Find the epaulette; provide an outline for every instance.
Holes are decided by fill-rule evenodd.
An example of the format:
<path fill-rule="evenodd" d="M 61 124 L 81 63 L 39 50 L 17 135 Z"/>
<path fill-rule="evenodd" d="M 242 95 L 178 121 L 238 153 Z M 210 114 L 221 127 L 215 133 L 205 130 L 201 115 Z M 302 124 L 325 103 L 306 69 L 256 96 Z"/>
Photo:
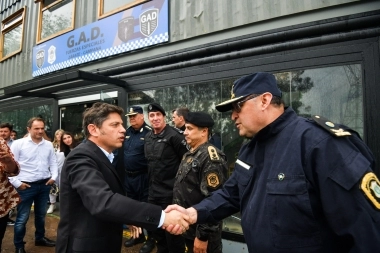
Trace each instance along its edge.
<path fill-rule="evenodd" d="M 208 147 L 208 151 L 211 161 L 219 161 L 220 159 L 217 153 L 217 151 L 215 147 L 211 145 L 209 146 Z"/>
<path fill-rule="evenodd" d="M 182 134 L 185 132 L 180 129 L 176 127 L 171 126 L 173 127 L 172 128 L 176 130 L 178 133 Z"/>
<path fill-rule="evenodd" d="M 152 128 L 150 126 L 146 125 L 144 126 L 147 130 L 152 131 Z"/>
<path fill-rule="evenodd" d="M 341 137 L 344 136 L 350 136 L 351 134 L 350 132 L 345 129 L 342 128 L 332 122 L 321 116 L 315 115 L 311 117 L 317 124 L 335 136 Z"/>

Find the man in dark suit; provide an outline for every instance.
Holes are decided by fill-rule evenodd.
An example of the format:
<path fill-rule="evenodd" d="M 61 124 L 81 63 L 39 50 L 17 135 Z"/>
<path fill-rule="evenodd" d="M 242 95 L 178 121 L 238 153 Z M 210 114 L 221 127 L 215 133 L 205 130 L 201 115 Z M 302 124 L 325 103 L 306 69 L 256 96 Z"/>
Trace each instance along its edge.
<path fill-rule="evenodd" d="M 83 115 L 83 126 L 87 141 L 74 149 L 67 157 L 61 173 L 61 185 L 60 198 L 61 206 L 56 247 L 56 252 L 62 253 L 67 252 L 77 252 L 120 253 L 122 242 L 122 224 L 131 224 L 153 230 L 159 227 L 166 227 L 171 224 L 175 224 L 179 233 L 186 231 L 189 217 L 178 212 L 165 214 L 159 206 L 137 201 L 126 197 L 124 192 L 123 183 L 115 169 L 112 165 L 113 155 L 112 151 L 121 147 L 124 140 L 125 131 L 121 117 L 123 109 L 117 106 L 104 103 L 95 103 L 92 107 L 87 109 Z"/>

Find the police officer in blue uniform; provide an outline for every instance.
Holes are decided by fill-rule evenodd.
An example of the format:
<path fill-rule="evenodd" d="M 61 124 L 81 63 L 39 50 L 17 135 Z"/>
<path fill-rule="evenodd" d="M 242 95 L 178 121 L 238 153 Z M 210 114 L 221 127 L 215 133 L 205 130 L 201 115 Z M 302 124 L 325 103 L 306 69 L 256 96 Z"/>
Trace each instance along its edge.
<path fill-rule="evenodd" d="M 171 206 L 166 211 L 173 209 L 181 210 L 191 215 L 192 221 L 200 223 L 218 221 L 240 211 L 242 216 L 242 226 L 249 252 L 309 252 L 379 252 L 380 232 L 380 183 L 373 171 L 375 163 L 372 153 L 356 132 L 342 125 L 335 124 L 320 116 L 308 119 L 297 116 L 293 109 L 284 105 L 274 75 L 267 73 L 255 73 L 236 80 L 233 86 L 231 99 L 215 106 L 221 112 L 232 110 L 232 118 L 241 135 L 251 139 L 240 149 L 234 171 L 221 190 L 216 191 L 212 196 L 188 209 L 184 209 L 178 206 Z"/>
<path fill-rule="evenodd" d="M 144 151 L 145 135 L 152 130 L 144 121 L 144 116 L 142 107 L 138 106 L 132 106 L 126 115 L 129 119 L 130 126 L 126 132 L 125 140 L 123 144 L 123 155 L 125 174 L 124 186 L 128 197 L 140 201 L 147 202 L 148 198 L 149 183 L 148 180 L 148 166 Z M 151 237 L 149 230 L 148 232 L 148 238 L 146 242 L 145 237 L 142 235 L 136 239 L 132 237 L 124 243 L 124 247 L 131 247 L 138 243 L 145 242 L 140 250 L 140 253 L 148 253 L 152 251 L 155 246 L 155 242 Z"/>

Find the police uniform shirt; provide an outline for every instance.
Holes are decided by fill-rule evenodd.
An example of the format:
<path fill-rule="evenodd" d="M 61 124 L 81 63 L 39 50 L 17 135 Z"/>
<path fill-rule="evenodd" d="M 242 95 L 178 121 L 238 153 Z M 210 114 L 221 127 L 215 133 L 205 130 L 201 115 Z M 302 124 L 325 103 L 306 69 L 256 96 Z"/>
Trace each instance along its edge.
<path fill-rule="evenodd" d="M 368 198 L 361 186 L 372 172 L 371 167 L 375 162 L 371 152 L 356 135 L 341 137 L 334 136 L 310 120 L 298 117 L 291 108 L 287 108 L 281 116 L 262 130 L 240 150 L 233 174 L 224 185 L 223 190 L 218 190 L 210 198 L 195 206 L 198 211 L 198 223 L 222 219 L 240 210 L 242 215 L 242 226 L 249 252 L 375 252 L 379 252 L 380 232 L 380 210 L 376 206 L 377 202 Z M 375 188 L 378 183 L 372 181 Z"/>
<path fill-rule="evenodd" d="M 215 191 L 220 188 L 226 180 L 227 176 L 227 164 L 225 154 L 209 143 L 204 143 L 195 150 L 193 152 L 189 151 L 184 155 L 177 173 L 173 191 L 173 203 L 186 208 L 198 203 Z M 213 241 L 220 244 L 221 240 L 221 222 L 214 224 L 207 224 L 191 225 L 189 229 L 184 235 L 186 238 L 194 240 L 195 236 L 204 241 Z"/>
<path fill-rule="evenodd" d="M 145 137 L 147 133 L 151 131 L 151 128 L 144 122 L 143 126 L 140 129 L 136 130 L 134 128 L 130 127 L 127 129 L 124 144 L 124 166 L 127 171 L 136 171 L 147 170 L 148 167 L 144 152 Z"/>

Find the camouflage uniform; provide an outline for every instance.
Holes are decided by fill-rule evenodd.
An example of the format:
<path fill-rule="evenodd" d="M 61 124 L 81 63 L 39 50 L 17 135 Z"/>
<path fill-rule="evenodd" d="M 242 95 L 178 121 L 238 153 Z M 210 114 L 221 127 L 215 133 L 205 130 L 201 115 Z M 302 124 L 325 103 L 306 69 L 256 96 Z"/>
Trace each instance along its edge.
<path fill-rule="evenodd" d="M 186 208 L 198 203 L 208 196 L 214 191 L 220 188 L 227 179 L 227 164 L 225 154 L 207 142 L 198 147 L 194 152 L 188 151 L 183 157 L 177 173 L 173 191 L 173 202 Z M 202 241 L 208 241 L 208 247 L 207 252 L 222 252 L 221 234 L 222 230 L 222 222 L 215 224 L 197 224 L 191 225 L 188 231 L 182 235 L 187 239 L 194 240 L 196 237 Z"/>

